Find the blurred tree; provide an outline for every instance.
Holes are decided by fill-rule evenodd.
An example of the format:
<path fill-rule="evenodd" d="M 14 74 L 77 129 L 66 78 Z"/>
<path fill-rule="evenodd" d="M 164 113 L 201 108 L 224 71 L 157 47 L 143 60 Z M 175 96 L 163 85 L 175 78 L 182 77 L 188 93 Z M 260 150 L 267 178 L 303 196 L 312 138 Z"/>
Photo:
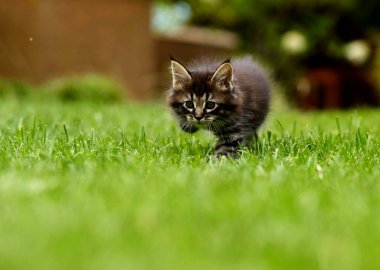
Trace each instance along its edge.
<path fill-rule="evenodd" d="M 197 0 L 158 0 L 164 3 L 185 2 L 190 5 L 192 12 L 191 22 L 197 25 L 222 28 L 234 31 L 240 35 L 242 42 L 240 48 L 242 52 L 254 53 L 270 63 L 281 81 L 286 82 L 287 78 L 291 78 L 305 66 L 319 66 L 336 64 L 350 60 L 349 53 L 353 53 L 355 59 L 359 59 L 358 63 L 368 63 L 372 31 L 380 28 L 380 18 L 377 13 L 380 8 L 380 1 L 370 0 L 365 2 L 358 0 L 342 0 L 336 1 L 322 0 Z M 357 46 L 345 47 L 349 42 L 356 40 L 366 40 Z M 362 56 L 361 61 L 357 56 Z"/>

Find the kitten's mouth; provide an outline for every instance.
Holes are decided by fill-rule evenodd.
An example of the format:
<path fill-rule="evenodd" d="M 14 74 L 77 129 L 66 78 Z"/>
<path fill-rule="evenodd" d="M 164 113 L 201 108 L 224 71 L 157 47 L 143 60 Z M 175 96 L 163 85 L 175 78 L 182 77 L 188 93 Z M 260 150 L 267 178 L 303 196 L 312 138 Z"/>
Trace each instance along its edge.
<path fill-rule="evenodd" d="M 207 128 L 205 129 L 209 128 L 210 125 L 212 121 L 212 119 L 208 119 L 202 118 L 204 119 L 196 120 L 191 120 L 191 123 L 195 126 L 199 128 Z"/>
<path fill-rule="evenodd" d="M 204 117 L 200 119 L 196 119 L 195 117 L 191 116 L 187 116 L 187 119 L 188 123 L 198 128 L 208 128 L 213 121 L 214 120 L 213 117 Z"/>

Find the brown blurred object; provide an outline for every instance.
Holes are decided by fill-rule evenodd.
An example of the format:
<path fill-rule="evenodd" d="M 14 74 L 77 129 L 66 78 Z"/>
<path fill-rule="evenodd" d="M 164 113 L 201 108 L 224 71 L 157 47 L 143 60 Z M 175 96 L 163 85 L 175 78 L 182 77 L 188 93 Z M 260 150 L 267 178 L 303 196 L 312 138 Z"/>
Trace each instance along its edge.
<path fill-rule="evenodd" d="M 352 66 L 347 66 L 345 67 L 340 67 L 312 68 L 305 72 L 301 78 L 299 78 L 296 87 L 296 102 L 299 107 L 304 110 L 319 109 L 344 109 L 359 106 L 379 106 L 379 98 L 374 84 L 366 73 L 360 68 Z"/>
<path fill-rule="evenodd" d="M 154 66 L 154 42 L 150 33 L 150 0 L 34 0 L 14 0 L 10 1 L 0 1 L 0 77 L 25 80 L 34 83 L 40 83 L 51 78 L 89 73 L 100 73 L 108 75 L 122 83 L 130 96 L 139 99 L 146 99 L 153 95 L 154 80 L 152 75 Z"/>
<path fill-rule="evenodd" d="M 373 69 L 371 73 L 371 77 L 374 82 L 375 82 L 379 97 L 380 95 L 380 32 L 376 33 L 374 38 L 375 40 L 375 46 L 374 61 L 374 65 Z"/>

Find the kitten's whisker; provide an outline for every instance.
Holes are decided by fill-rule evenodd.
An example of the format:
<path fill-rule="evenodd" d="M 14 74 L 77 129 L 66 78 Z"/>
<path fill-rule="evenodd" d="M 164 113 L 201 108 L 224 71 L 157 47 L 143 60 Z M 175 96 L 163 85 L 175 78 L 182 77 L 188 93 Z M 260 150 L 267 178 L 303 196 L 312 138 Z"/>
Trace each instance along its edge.
<path fill-rule="evenodd" d="M 187 121 L 185 127 L 185 129 L 191 128 L 191 122 Z"/>
<path fill-rule="evenodd" d="M 215 128 L 215 133 L 218 135 L 222 134 L 221 130 L 219 128 L 215 123 L 211 122 L 210 123 L 212 126 L 214 130 Z"/>
<path fill-rule="evenodd" d="M 207 126 L 208 131 L 211 133 L 212 132 L 211 128 L 212 122 L 209 122 Z"/>

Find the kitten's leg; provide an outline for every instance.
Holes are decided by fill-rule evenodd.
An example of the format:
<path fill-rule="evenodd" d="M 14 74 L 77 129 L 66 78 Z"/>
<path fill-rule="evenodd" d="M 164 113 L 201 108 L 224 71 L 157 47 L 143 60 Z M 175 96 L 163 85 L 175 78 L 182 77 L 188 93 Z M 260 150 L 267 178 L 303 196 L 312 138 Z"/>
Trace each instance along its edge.
<path fill-rule="evenodd" d="M 258 138 L 257 132 L 255 131 L 251 132 L 253 133 L 250 132 L 246 134 L 242 143 L 242 145 L 249 147 L 252 146 L 253 142 L 257 142 Z"/>
<path fill-rule="evenodd" d="M 238 156 L 238 151 L 240 147 L 244 140 L 244 138 L 239 136 L 232 136 L 234 137 L 223 138 L 219 138 L 219 139 L 215 147 L 215 154 L 213 154 L 217 157 L 225 156 L 235 158 L 239 157 Z"/>
<path fill-rule="evenodd" d="M 258 137 L 256 131 L 253 132 L 255 133 L 247 133 L 243 134 L 241 133 L 232 135 L 227 138 L 219 138 L 215 148 L 215 156 L 219 157 L 220 156 L 229 156 L 235 158 L 239 157 L 238 156 L 238 150 L 243 146 L 247 146 L 251 144 L 253 140 L 254 137 L 257 142 Z"/>

